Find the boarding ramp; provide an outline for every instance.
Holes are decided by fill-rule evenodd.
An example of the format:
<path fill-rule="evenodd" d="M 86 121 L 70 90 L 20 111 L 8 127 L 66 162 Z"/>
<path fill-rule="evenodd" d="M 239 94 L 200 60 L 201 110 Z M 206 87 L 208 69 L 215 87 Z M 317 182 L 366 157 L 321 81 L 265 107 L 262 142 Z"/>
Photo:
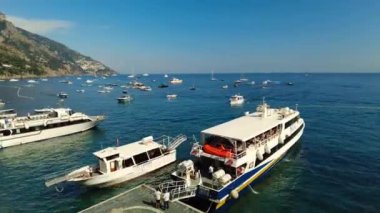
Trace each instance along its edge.
<path fill-rule="evenodd" d="M 174 137 L 172 137 L 164 135 L 160 137 L 155 139 L 155 141 L 162 144 L 167 147 L 167 150 L 170 151 L 175 149 L 185 141 L 187 140 L 187 137 L 185 135 L 181 134 Z"/>
<path fill-rule="evenodd" d="M 167 191 L 169 191 L 171 196 L 171 200 L 174 201 L 175 201 L 186 198 L 195 197 L 197 188 L 196 186 L 187 186 L 185 181 L 168 181 L 159 185 L 159 190 L 163 193 Z"/>

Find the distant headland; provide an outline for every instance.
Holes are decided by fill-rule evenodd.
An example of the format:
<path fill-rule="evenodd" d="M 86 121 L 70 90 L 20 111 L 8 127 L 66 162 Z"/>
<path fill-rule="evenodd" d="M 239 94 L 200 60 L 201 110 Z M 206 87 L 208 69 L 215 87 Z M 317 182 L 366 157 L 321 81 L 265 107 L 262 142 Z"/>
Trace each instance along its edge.
<path fill-rule="evenodd" d="M 60 43 L 39 35 L 27 31 L 17 27 L 7 20 L 5 14 L 0 11 L 0 79 L 19 78 L 46 76 L 84 75 L 107 75 L 117 73 L 115 71 L 100 62 L 79 53 L 71 49 Z"/>

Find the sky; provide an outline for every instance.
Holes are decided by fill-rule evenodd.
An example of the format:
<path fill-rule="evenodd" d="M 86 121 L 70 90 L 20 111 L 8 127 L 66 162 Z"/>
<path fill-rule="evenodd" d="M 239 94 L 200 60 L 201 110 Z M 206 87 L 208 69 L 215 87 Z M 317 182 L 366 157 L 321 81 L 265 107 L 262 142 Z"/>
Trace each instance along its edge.
<path fill-rule="evenodd" d="M 372 0 L 228 0 L 112 0 L 0 0 L 0 10 L 17 26 L 60 42 L 73 49 L 102 62 L 121 73 L 161 73 L 187 73 L 234 72 L 240 73 L 247 72 L 380 72 L 380 1 Z"/>

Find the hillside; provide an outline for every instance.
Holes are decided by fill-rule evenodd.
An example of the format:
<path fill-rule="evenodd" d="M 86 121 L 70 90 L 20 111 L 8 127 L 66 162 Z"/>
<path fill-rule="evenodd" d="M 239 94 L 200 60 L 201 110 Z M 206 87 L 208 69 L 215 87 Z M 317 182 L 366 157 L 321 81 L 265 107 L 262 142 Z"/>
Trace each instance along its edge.
<path fill-rule="evenodd" d="M 70 49 L 64 45 L 39 35 L 35 34 L 14 26 L 11 22 L 7 21 L 5 15 L 0 12 L 0 78 L 22 77 L 45 76 L 78 75 L 111 74 L 116 72 L 99 62 Z"/>

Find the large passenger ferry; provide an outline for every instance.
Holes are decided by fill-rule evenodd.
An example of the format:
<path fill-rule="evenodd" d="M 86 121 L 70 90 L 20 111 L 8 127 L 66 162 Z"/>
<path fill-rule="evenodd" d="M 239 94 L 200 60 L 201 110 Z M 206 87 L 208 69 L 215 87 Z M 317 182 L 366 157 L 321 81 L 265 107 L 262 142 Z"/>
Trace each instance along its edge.
<path fill-rule="evenodd" d="M 255 183 L 256 180 L 280 161 L 289 150 L 300 138 L 305 127 L 304 121 L 300 116 L 299 111 L 287 108 L 273 109 L 263 101 L 253 113 L 246 112 L 245 115 L 235 119 L 207 129 L 201 132 L 201 141 L 194 144 L 190 153 L 196 158 L 185 161 L 178 165 L 177 170 L 171 174 L 175 181 L 164 183 L 160 186 L 162 190 L 171 190 L 172 199 L 184 200 L 198 208 L 202 206 L 207 208 L 200 210 L 214 209 L 212 210 L 220 209 L 227 201 L 239 198 L 239 192 Z"/>
<path fill-rule="evenodd" d="M 29 114 L 26 116 L 17 116 L 17 114 L 8 112 L 6 116 L 0 116 L 0 149 L 4 148 L 47 139 L 81 132 L 93 128 L 96 124 L 104 119 L 104 116 L 89 116 L 79 112 L 75 112 L 68 108 L 47 108 L 43 109 L 36 109 L 33 114 Z"/>

